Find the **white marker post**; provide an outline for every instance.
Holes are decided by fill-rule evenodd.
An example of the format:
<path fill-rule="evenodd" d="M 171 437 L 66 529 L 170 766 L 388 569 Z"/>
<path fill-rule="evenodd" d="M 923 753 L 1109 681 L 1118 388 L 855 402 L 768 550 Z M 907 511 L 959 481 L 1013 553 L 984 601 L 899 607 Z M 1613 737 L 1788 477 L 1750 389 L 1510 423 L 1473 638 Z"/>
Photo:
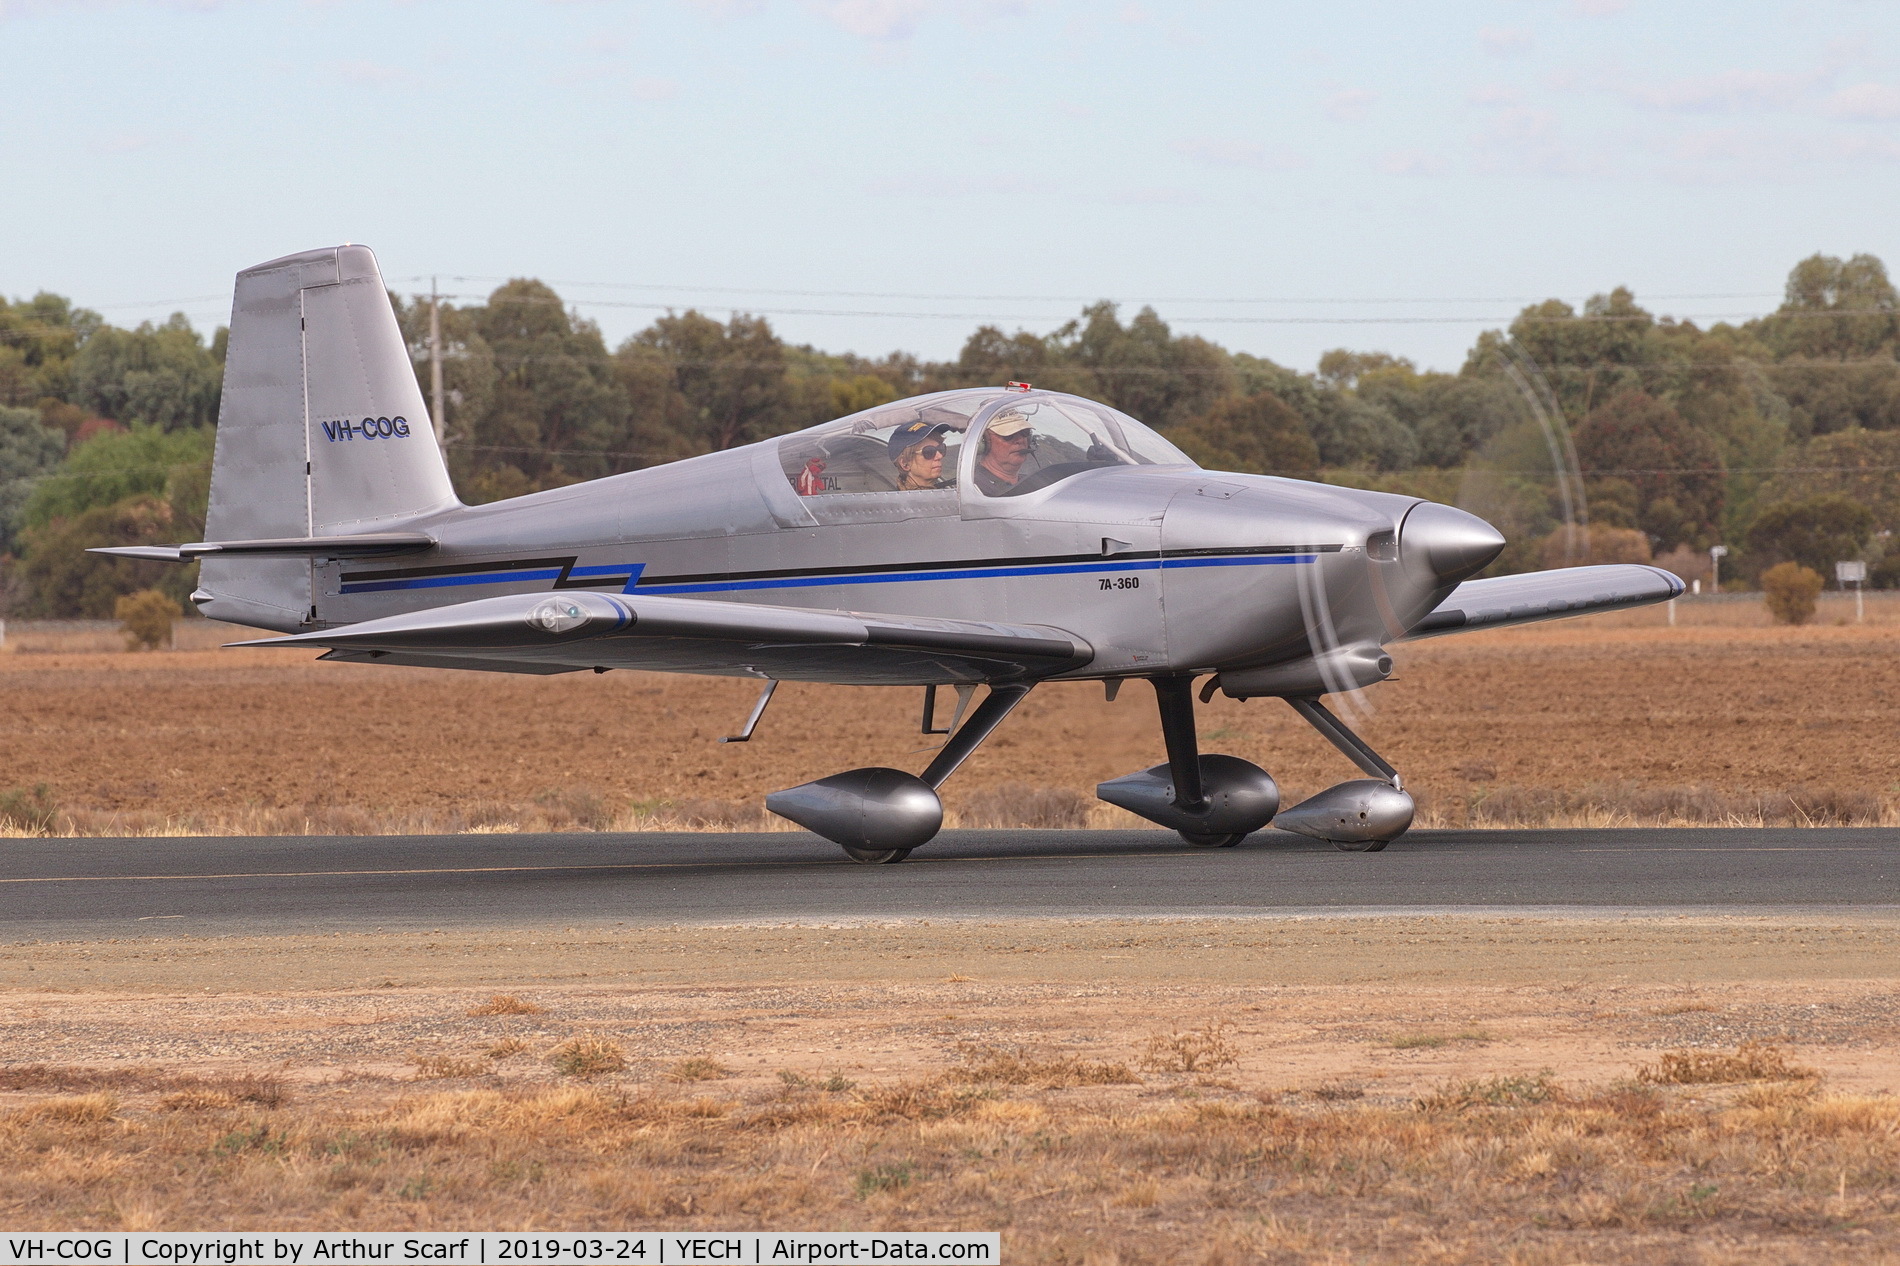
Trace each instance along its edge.
<path fill-rule="evenodd" d="M 1728 554 L 1727 546 L 1718 544 L 1710 547 L 1709 552 L 1712 570 L 1711 581 L 1711 593 L 1720 594 L 1720 560 Z"/>
<path fill-rule="evenodd" d="M 1856 599 L 1856 623 L 1864 623 L 1864 600 L 1862 595 L 1866 572 L 1866 565 L 1864 561 L 1836 561 L 1835 572 L 1837 581 L 1843 588 L 1849 583 L 1853 583 Z"/>

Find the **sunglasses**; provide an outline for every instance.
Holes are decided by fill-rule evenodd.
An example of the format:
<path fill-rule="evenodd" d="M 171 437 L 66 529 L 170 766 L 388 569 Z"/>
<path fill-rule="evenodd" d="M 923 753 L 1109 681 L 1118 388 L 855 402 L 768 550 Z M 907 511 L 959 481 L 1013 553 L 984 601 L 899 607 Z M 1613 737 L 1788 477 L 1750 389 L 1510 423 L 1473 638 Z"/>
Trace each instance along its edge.
<path fill-rule="evenodd" d="M 947 451 L 942 445 L 928 445 L 919 449 L 919 455 L 925 459 L 935 459 L 943 457 Z"/>

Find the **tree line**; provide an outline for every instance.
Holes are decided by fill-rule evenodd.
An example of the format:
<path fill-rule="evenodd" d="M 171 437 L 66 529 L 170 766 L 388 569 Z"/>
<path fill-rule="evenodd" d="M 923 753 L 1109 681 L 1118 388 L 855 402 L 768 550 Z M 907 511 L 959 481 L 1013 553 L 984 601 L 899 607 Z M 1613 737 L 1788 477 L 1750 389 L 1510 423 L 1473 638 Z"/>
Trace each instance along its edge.
<path fill-rule="evenodd" d="M 1328 351 L 1310 373 L 1174 331 L 1151 307 L 1126 318 L 1115 303 L 1096 303 L 1050 334 L 980 326 L 951 361 L 929 361 L 901 351 L 874 358 L 785 343 L 762 316 L 670 312 L 614 348 L 548 284 L 510 280 L 477 304 L 441 305 L 447 458 L 462 499 L 481 503 L 741 445 L 914 393 L 1021 380 L 1106 401 L 1155 427 L 1208 467 L 1328 480 L 1456 502 L 1492 520 L 1511 540 L 1498 572 L 1573 562 L 1657 559 L 1689 576 L 1705 574 L 1710 545 L 1727 545 L 1724 579 L 1746 585 L 1776 563 L 1794 560 L 1831 576 L 1835 560 L 1864 559 L 1876 585 L 1900 586 L 1900 549 L 1887 548 L 1900 516 L 1900 299 L 1879 258 L 1813 256 L 1792 268 L 1779 309 L 1756 320 L 1707 326 L 1650 312 L 1624 287 L 1592 297 L 1580 309 L 1556 299 L 1524 308 L 1507 329 L 1482 332 L 1456 372 L 1429 371 L 1385 352 Z M 183 599 L 193 571 L 88 555 L 87 546 L 201 540 L 227 331 L 205 339 L 182 315 L 124 330 L 59 295 L 0 302 L 0 614 L 108 616 L 118 596 L 156 584 Z M 430 300 L 391 296 L 426 394 Z"/>

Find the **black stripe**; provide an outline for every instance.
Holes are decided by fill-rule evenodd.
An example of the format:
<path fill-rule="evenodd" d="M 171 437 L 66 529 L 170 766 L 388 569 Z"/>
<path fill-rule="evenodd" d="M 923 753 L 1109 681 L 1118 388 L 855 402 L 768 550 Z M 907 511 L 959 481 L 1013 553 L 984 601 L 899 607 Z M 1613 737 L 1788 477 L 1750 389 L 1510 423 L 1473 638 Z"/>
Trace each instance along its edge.
<path fill-rule="evenodd" d="M 848 576 L 898 572 L 995 567 L 1037 566 L 1094 562 L 1137 561 L 1172 558 L 1284 554 L 1339 551 L 1343 546 L 1335 545 L 1217 547 L 1182 550 L 1129 551 L 1106 555 L 1095 553 L 1027 557 L 956 560 L 931 560 L 875 564 L 657 576 L 643 575 L 635 588 L 663 585 L 813 577 L 818 576 Z"/>
<path fill-rule="evenodd" d="M 344 583 L 353 583 L 401 579 L 427 578 L 492 571 L 526 570 L 558 567 L 563 569 L 563 577 L 576 564 L 577 556 L 497 561 L 348 573 L 342 574 L 341 579 Z"/>

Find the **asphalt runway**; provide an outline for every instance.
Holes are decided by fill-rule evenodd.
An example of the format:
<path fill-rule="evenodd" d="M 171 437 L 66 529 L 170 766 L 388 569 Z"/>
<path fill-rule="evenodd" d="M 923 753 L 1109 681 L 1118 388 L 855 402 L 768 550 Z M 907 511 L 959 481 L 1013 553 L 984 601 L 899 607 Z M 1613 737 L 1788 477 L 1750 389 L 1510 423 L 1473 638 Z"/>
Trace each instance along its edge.
<path fill-rule="evenodd" d="M 0 843 L 0 925 L 7 941 L 501 927 L 701 924 L 933 918 L 1248 916 L 1342 913 L 1816 910 L 1900 911 L 1900 829 L 1754 829 L 1414 831 L 1378 854 L 1349 853 L 1280 832 L 1260 832 L 1235 849 L 1192 849 L 1161 832 L 949 831 L 899 866 L 860 866 L 815 836 L 794 833 L 267 838 L 11 839 Z"/>

